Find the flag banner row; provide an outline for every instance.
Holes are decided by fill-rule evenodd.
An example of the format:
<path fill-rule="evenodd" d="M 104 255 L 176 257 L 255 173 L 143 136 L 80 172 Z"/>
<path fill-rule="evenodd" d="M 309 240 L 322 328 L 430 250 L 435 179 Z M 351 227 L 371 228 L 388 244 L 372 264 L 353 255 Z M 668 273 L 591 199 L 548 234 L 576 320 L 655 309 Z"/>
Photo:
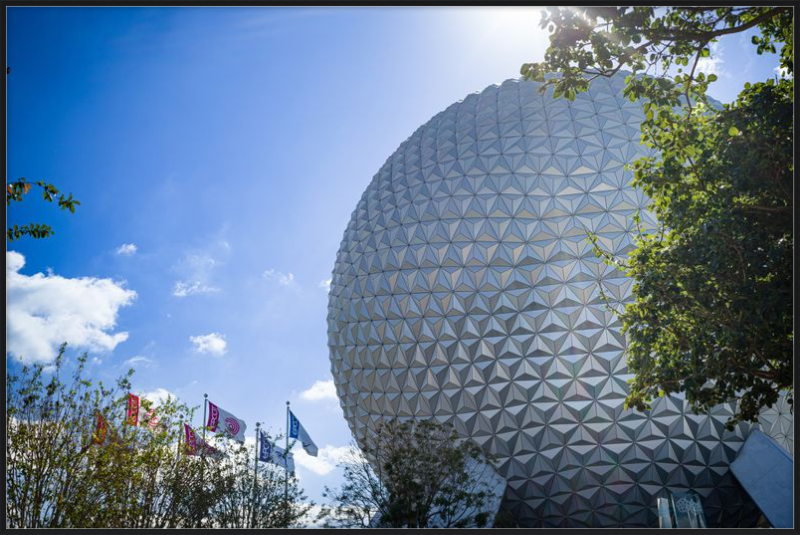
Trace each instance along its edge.
<path fill-rule="evenodd" d="M 295 469 L 294 461 L 294 457 L 292 453 L 287 451 L 271 442 L 265 432 L 260 431 L 259 458 L 260 461 L 267 462 L 283 467 L 290 473 L 294 473 Z"/>
<path fill-rule="evenodd" d="M 287 408 L 288 420 L 287 441 L 287 449 L 282 448 L 270 441 L 264 432 L 260 430 L 258 459 L 285 468 L 289 473 L 294 473 L 295 467 L 293 454 L 289 450 L 288 438 L 299 440 L 307 455 L 318 456 L 318 448 L 296 416 Z M 208 406 L 208 415 L 204 428 L 222 435 L 245 444 L 245 432 L 247 428 L 245 421 L 237 417 L 206 399 Z M 141 426 L 154 430 L 160 425 L 155 406 L 150 408 L 140 420 L 141 401 L 139 396 L 129 392 L 128 396 L 126 416 L 124 424 L 136 427 Z M 217 459 L 225 457 L 224 453 L 206 442 L 189 424 L 184 422 L 184 433 L 185 437 L 184 452 L 189 455 L 204 455 Z M 121 438 L 101 412 L 97 410 L 95 429 L 91 437 L 91 444 L 100 445 L 105 444 L 110 430 L 113 442 L 120 442 Z"/>
<path fill-rule="evenodd" d="M 303 449 L 311 456 L 318 456 L 318 448 L 300 422 L 290 410 L 289 412 L 289 417 L 290 421 L 289 430 L 289 437 L 297 439 L 301 442 Z"/>
<path fill-rule="evenodd" d="M 221 431 L 231 438 L 241 443 L 245 443 L 245 436 L 246 424 L 243 420 L 236 417 L 232 414 L 220 408 L 208 400 L 208 419 L 206 425 L 209 430 L 213 432 Z"/>

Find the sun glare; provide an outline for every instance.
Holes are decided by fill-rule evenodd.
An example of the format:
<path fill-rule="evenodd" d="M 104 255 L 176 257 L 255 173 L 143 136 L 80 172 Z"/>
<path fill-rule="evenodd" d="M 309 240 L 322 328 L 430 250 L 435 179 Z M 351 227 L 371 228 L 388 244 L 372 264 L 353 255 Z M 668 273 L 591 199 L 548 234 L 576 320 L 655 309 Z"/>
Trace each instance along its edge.
<path fill-rule="evenodd" d="M 457 30 L 464 40 L 469 43 L 468 47 L 480 54 L 489 54 L 498 58 L 513 59 L 512 64 L 541 60 L 549 42 L 549 33 L 540 26 L 543 8 L 539 7 L 523 7 L 500 6 L 496 7 L 486 7 L 464 8 L 460 15 Z"/>
<path fill-rule="evenodd" d="M 524 43 L 529 46 L 533 43 L 544 44 L 548 43 L 547 31 L 539 26 L 541 20 L 543 8 L 537 7 L 522 7 L 501 6 L 481 9 L 476 9 L 475 17 L 482 28 L 478 33 L 502 46 L 517 46 Z"/>

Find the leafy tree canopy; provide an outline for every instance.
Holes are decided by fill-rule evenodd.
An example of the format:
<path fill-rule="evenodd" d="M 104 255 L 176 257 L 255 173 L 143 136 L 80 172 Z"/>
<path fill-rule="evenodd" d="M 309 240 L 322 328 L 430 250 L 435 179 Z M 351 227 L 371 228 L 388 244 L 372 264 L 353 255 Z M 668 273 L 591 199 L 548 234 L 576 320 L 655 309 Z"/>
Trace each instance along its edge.
<path fill-rule="evenodd" d="M 655 397 L 682 391 L 695 410 L 704 413 L 716 404 L 738 399 L 736 414 L 727 424 L 756 419 L 761 408 L 775 403 L 781 389 L 792 390 L 793 120 L 793 9 L 789 7 L 643 7 L 552 8 L 543 15 L 541 26 L 552 31 L 544 62 L 523 64 L 521 71 L 525 78 L 539 81 L 543 92 L 552 87 L 554 96 L 572 99 L 595 79 L 630 69 L 623 95 L 643 101 L 642 141 L 656 153 L 632 163 L 633 183 L 649 196 L 660 227 L 638 229 L 635 252 L 622 259 L 601 249 L 596 235 L 589 236 L 599 257 L 634 279 L 631 298 L 625 303 L 607 303 L 616 310 L 628 339 L 627 356 L 630 371 L 635 374 L 626 405 L 643 411 Z M 711 107 L 705 92 L 716 77 L 697 68 L 719 38 L 749 30 L 758 30 L 752 40 L 757 54 L 779 53 L 781 78 L 746 84 L 734 103 Z"/>

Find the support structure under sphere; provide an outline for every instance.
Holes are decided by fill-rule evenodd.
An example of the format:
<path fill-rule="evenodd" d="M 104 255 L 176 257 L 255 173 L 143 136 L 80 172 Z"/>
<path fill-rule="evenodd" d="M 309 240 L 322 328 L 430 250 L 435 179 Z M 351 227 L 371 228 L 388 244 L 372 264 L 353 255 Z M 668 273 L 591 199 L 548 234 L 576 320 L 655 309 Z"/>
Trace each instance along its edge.
<path fill-rule="evenodd" d="M 700 494 L 709 526 L 744 525 L 755 521 L 755 507 L 728 470 L 749 429 L 744 423 L 731 432 L 723 429 L 732 407 L 719 406 L 709 415 L 693 415 L 680 397 L 662 398 L 646 413 L 622 409 L 629 380 L 619 322 L 600 300 L 599 284 L 613 301 L 629 300 L 632 281 L 597 258 L 586 239 L 588 230 L 596 233 L 606 251 L 626 255 L 636 230 L 633 215 L 641 209 L 643 225 L 655 223 L 645 210 L 647 198 L 632 186 L 625 165 L 645 154 L 640 142 L 641 105 L 622 97 L 624 77 L 596 80 L 572 102 L 539 93 L 536 82 L 506 81 L 455 103 L 423 125 L 392 154 L 370 183 L 354 211 L 337 256 L 329 298 L 328 332 L 332 370 L 344 414 L 357 440 L 364 445 L 378 422 L 387 419 L 434 419 L 447 423 L 497 457 L 496 467 L 507 482 L 503 506 L 519 526 L 657 526 L 656 498 L 670 490 L 693 490 Z"/>

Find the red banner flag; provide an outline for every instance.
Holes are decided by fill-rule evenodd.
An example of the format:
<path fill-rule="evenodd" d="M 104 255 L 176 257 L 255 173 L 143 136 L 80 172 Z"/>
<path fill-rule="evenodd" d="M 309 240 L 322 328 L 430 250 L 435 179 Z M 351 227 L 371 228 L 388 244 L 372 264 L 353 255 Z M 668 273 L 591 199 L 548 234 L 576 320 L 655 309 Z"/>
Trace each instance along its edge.
<path fill-rule="evenodd" d="M 127 409 L 127 413 L 126 422 L 128 425 L 137 426 L 138 424 L 138 416 L 140 403 L 139 397 L 129 392 L 129 397 Z"/>
<path fill-rule="evenodd" d="M 105 419 L 99 411 L 97 413 L 97 421 L 95 433 L 93 433 L 92 439 L 92 443 L 95 444 L 102 445 L 106 439 L 107 431 L 107 423 Z"/>

